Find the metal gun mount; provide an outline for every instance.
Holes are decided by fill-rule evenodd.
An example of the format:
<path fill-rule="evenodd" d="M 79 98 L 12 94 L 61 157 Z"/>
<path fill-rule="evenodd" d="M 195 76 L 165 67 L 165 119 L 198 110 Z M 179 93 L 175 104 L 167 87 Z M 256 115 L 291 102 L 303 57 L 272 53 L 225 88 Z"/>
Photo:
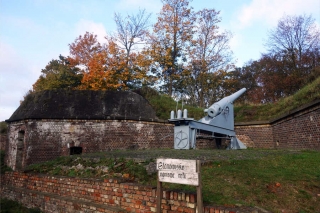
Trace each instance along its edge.
<path fill-rule="evenodd" d="M 185 149 L 196 148 L 196 142 L 197 138 L 203 137 L 199 133 L 205 134 L 207 139 L 215 139 L 218 149 L 221 144 L 221 138 L 230 139 L 230 143 L 227 149 L 245 149 L 247 148 L 236 136 L 234 129 L 234 117 L 233 102 L 247 90 L 244 88 L 229 96 L 225 97 L 219 101 L 210 106 L 209 108 L 204 110 L 206 116 L 197 121 L 192 118 L 188 118 L 186 109 L 183 110 L 183 115 L 181 110 L 177 110 L 177 116 L 175 117 L 174 111 L 171 111 L 170 119 L 168 121 L 175 124 L 174 131 L 174 149 Z"/>

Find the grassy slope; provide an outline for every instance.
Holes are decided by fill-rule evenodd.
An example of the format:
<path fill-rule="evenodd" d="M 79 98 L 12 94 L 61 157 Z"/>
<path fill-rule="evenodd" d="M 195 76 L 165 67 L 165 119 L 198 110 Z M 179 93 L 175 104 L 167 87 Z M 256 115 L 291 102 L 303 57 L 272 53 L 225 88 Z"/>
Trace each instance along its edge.
<path fill-rule="evenodd" d="M 103 178 L 108 176 L 123 177 L 128 181 L 138 181 L 142 183 L 155 186 L 156 184 L 156 174 L 148 175 L 143 166 L 160 156 L 164 157 L 168 157 L 209 160 L 209 162 L 202 166 L 202 178 L 204 201 L 205 204 L 209 204 L 225 206 L 235 206 L 240 204 L 244 206 L 258 206 L 273 212 L 281 212 L 283 209 L 286 212 L 320 212 L 320 153 L 313 151 L 262 150 L 251 149 L 247 150 L 168 150 L 136 150 L 126 151 L 122 150 L 110 152 L 90 154 L 79 156 L 61 157 L 53 161 L 28 167 L 33 171 L 58 175 Z M 176 184 L 164 184 L 165 188 L 195 192 L 195 187 Z M 145 159 L 146 161 L 139 164 L 135 163 L 131 160 L 124 160 L 125 157 Z M 108 165 L 108 172 L 104 172 L 100 169 Z M 79 170 L 79 164 L 85 167 Z M 66 164 L 71 168 L 64 168 Z"/>
<path fill-rule="evenodd" d="M 320 99 L 320 76 L 312 83 L 307 85 L 295 94 L 286 98 L 282 99 L 276 103 L 263 104 L 259 105 L 240 105 L 235 102 L 235 106 L 234 110 L 235 114 L 235 122 L 265 121 L 271 120 L 298 108 L 304 105 Z M 173 99 L 166 95 L 161 95 L 154 91 L 147 90 L 142 90 L 140 94 L 144 96 L 149 102 L 156 111 L 157 115 L 160 119 L 167 120 L 170 116 L 170 111 L 176 109 L 176 103 Z M 192 117 L 196 119 L 196 120 L 201 118 L 205 115 L 202 108 L 195 107 L 189 106 L 184 106 L 184 108 L 188 109 L 188 117 Z M 179 108 L 181 108 L 181 101 L 179 104 Z"/>
<path fill-rule="evenodd" d="M 293 95 L 280 100 L 276 103 L 272 104 L 252 105 L 240 105 L 235 107 L 235 122 L 262 121 L 271 120 L 296 109 L 302 106 L 312 102 L 320 99 L 320 77 L 311 83 L 307 85 L 303 88 Z"/>

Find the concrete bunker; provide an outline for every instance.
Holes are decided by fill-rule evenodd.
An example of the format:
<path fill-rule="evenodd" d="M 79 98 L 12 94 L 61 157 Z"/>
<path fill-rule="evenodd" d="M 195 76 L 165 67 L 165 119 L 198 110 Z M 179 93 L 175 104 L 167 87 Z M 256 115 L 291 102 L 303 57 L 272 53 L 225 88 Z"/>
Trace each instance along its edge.
<path fill-rule="evenodd" d="M 8 137 L 5 160 L 8 166 L 16 170 L 22 170 L 28 165 L 51 160 L 59 156 L 65 156 L 85 153 L 100 152 L 121 149 L 143 149 L 158 148 L 162 147 L 167 148 L 172 148 L 172 134 L 173 130 L 172 125 L 167 122 L 158 119 L 155 112 L 146 99 L 136 93 L 129 91 L 85 91 L 63 90 L 54 90 L 50 91 L 44 91 L 28 95 L 11 117 L 6 121 L 8 124 Z"/>

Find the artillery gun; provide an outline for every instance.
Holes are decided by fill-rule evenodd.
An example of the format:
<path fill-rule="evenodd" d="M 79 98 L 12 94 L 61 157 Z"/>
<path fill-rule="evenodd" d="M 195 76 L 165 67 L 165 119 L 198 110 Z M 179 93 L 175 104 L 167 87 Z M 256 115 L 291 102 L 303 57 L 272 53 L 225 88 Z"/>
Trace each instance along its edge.
<path fill-rule="evenodd" d="M 206 135 L 206 139 L 215 139 L 216 145 L 219 148 L 221 145 L 221 139 L 226 139 L 231 141 L 226 149 L 246 149 L 246 147 L 236 136 L 234 129 L 234 115 L 233 102 L 247 90 L 244 88 L 229 96 L 225 97 L 219 101 L 213 104 L 208 108 L 203 111 L 207 114 L 204 117 L 197 121 L 192 118 L 188 118 L 186 109 L 177 111 L 177 116 L 175 117 L 174 111 L 171 111 L 170 119 L 168 121 L 175 124 L 174 131 L 174 149 L 185 149 L 196 148 L 196 140 Z"/>

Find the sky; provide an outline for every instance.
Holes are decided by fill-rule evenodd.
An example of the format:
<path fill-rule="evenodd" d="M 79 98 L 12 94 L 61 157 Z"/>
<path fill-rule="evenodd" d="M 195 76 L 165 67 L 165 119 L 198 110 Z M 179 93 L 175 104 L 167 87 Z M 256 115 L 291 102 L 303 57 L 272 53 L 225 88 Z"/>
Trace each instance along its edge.
<path fill-rule="evenodd" d="M 162 0 L 0 0 L 0 122 L 8 119 L 19 106 L 21 101 L 41 74 L 41 70 L 53 59 L 58 59 L 58 55 L 69 56 L 69 44 L 73 43 L 78 36 L 83 35 L 88 31 L 97 35 L 100 42 L 105 43 L 104 36 L 115 31 L 114 13 L 119 13 L 123 16 L 137 14 L 139 9 L 143 9 L 152 14 L 150 21 L 151 24 L 155 23 L 156 18 L 162 7 Z M 320 24 L 320 0 L 194 0 L 189 2 L 196 12 L 205 8 L 220 11 L 221 22 L 219 24 L 221 31 L 227 30 L 233 34 L 229 44 L 236 64 L 240 68 L 251 60 L 256 60 L 260 58 L 261 54 L 266 52 L 265 43 L 271 30 L 275 29 L 280 18 L 286 15 L 312 15 L 319 28 Z"/>

